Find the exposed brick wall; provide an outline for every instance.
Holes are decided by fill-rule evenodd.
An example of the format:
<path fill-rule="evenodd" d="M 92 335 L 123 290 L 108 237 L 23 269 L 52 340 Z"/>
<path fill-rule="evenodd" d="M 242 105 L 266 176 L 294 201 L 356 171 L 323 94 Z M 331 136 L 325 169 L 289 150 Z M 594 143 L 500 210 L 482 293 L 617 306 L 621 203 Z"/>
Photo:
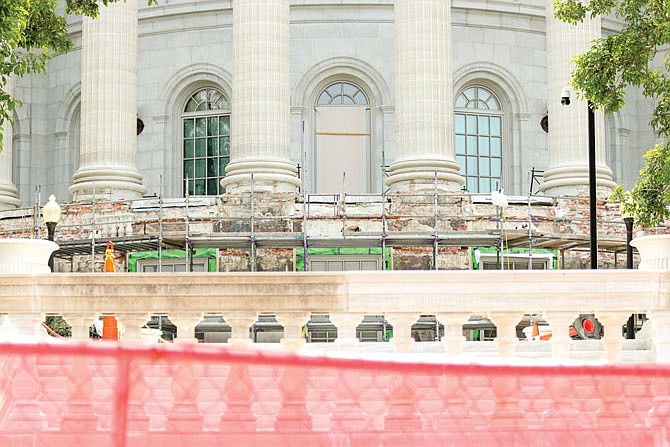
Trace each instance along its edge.
<path fill-rule="evenodd" d="M 365 236 L 381 241 L 381 235 L 419 235 L 429 239 L 436 233 L 453 235 L 475 232 L 493 236 L 499 234 L 501 224 L 497 209 L 489 203 L 477 203 L 474 196 L 459 194 L 445 194 L 438 197 L 436 210 L 434 196 L 399 195 L 357 204 L 339 202 L 302 204 L 295 195 L 267 194 L 254 196 L 252 220 L 250 197 L 227 195 L 219 198 L 193 199 L 189 204 L 187 217 L 185 204 L 174 199 L 160 210 L 158 199 L 147 199 L 141 202 L 97 202 L 94 213 L 90 203 L 71 203 L 63 206 L 63 213 L 56 232 L 57 242 L 78 241 L 85 245 L 92 235 L 100 242 L 110 239 L 125 240 L 162 237 L 180 247 L 184 247 L 187 223 L 189 238 L 228 237 L 250 238 L 252 227 L 256 237 L 291 239 L 302 250 L 300 241 L 303 233 L 312 238 Z M 589 203 L 586 197 L 564 197 L 531 206 L 533 234 L 550 234 L 557 238 L 575 239 L 581 237 L 586 243 L 578 249 L 567 249 L 558 253 L 558 268 L 581 269 L 590 267 L 588 247 L 589 223 Z M 219 271 L 291 271 L 295 269 L 295 250 L 291 248 L 259 248 L 253 256 L 250 241 L 248 248 L 221 248 L 218 259 Z M 599 200 L 598 205 L 598 241 L 618 241 L 619 253 L 600 251 L 599 268 L 625 268 L 625 228 L 617 204 Z M 32 209 L 0 213 L 0 237 L 46 237 L 45 225 L 39 218 L 36 232 Z M 418 247 L 396 247 L 391 250 L 393 268 L 407 270 L 434 269 L 432 246 Z M 504 210 L 504 228 L 506 241 L 511 233 L 522 244 L 529 224 L 528 204 L 512 204 Z M 471 262 L 470 247 L 441 247 L 437 251 L 438 269 L 469 269 Z M 57 271 L 91 272 L 91 258 L 85 252 L 77 256 L 57 259 Z M 126 270 L 125 254 L 117 252 L 117 269 Z M 96 255 L 94 271 L 102 271 L 104 255 Z M 303 211 L 307 211 L 307 219 L 303 219 Z"/>

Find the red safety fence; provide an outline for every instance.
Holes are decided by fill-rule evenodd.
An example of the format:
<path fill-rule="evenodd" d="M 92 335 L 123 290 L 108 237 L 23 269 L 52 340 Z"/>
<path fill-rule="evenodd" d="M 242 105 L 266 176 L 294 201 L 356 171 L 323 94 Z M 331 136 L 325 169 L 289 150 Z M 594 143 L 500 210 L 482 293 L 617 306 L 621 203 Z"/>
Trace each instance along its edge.
<path fill-rule="evenodd" d="M 0 447 L 100 447 L 319 446 L 530 446 L 670 446 L 670 368 L 663 366 L 489 366 L 380 362 L 297 356 L 232 350 L 222 346 L 182 345 L 138 346 L 108 343 L 28 345 L 0 344 Z"/>

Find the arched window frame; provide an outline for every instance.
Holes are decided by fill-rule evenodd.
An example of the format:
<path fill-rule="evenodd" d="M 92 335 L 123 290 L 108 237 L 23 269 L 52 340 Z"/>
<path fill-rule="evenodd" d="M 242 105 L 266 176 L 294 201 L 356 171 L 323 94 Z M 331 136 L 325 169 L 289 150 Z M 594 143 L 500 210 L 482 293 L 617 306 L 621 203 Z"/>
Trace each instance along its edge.
<path fill-rule="evenodd" d="M 339 105 L 348 106 L 354 106 L 358 105 L 363 106 L 369 106 L 369 101 L 364 90 L 354 83 L 346 80 L 341 80 L 339 81 L 333 82 L 324 88 L 318 96 L 317 102 L 316 106 L 335 106 Z"/>
<path fill-rule="evenodd" d="M 472 193 L 488 193 L 492 190 L 501 187 L 504 173 L 505 143 L 505 114 L 500 100 L 492 90 L 482 85 L 472 84 L 461 89 L 456 97 L 454 112 L 454 131 L 456 160 L 461 166 L 461 172 L 466 180 L 466 189 Z"/>
<path fill-rule="evenodd" d="M 230 161 L 230 102 L 222 89 L 211 85 L 201 85 L 191 91 L 184 102 L 180 118 L 181 126 L 181 176 L 184 193 L 186 195 L 186 178 L 188 174 L 188 194 L 197 196 L 220 195 L 226 191 L 221 187 L 220 181 L 225 174 L 225 168 Z"/>

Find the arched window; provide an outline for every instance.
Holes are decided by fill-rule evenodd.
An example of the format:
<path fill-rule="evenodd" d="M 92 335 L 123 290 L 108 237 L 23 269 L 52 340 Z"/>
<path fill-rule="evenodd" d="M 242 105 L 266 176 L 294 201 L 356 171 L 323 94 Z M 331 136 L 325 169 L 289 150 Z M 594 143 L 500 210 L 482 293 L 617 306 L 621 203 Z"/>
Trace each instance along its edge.
<path fill-rule="evenodd" d="M 461 167 L 461 172 L 466 179 L 467 190 L 472 193 L 487 193 L 501 186 L 503 151 L 503 130 L 502 122 L 503 114 L 498 100 L 494 94 L 485 87 L 473 86 L 465 89 L 458 95 L 455 105 L 455 145 L 456 159 Z"/>
<path fill-rule="evenodd" d="M 320 95 L 317 103 L 319 106 L 328 105 L 367 105 L 368 101 L 366 96 L 363 91 L 353 84 L 348 82 L 337 82 L 327 87 Z"/>
<path fill-rule="evenodd" d="M 216 89 L 208 87 L 200 89 L 190 96 L 185 105 L 182 116 L 183 126 L 183 177 L 184 183 L 188 177 L 188 195 L 217 195 L 225 192 L 220 185 L 220 180 L 225 174 L 225 168 L 230 160 L 230 105 L 223 93 Z"/>
<path fill-rule="evenodd" d="M 315 193 L 335 193 L 344 191 L 348 193 L 368 193 L 372 188 L 370 142 L 371 138 L 370 125 L 370 108 L 368 98 L 361 88 L 351 82 L 339 81 L 327 85 L 318 95 L 315 110 L 315 133 L 313 157 L 313 165 Z"/>

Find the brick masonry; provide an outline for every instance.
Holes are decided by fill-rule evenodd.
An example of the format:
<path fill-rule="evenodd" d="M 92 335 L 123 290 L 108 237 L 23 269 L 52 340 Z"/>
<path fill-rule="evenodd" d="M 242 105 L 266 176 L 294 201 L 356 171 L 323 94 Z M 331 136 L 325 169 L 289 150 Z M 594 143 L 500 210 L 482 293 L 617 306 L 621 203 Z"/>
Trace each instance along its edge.
<path fill-rule="evenodd" d="M 201 247 L 208 238 L 237 238 L 237 244 L 217 243 L 219 249 L 217 263 L 219 271 L 292 271 L 296 269 L 296 254 L 302 255 L 302 235 L 312 239 L 345 238 L 352 241 L 351 246 L 361 246 L 354 240 L 365 236 L 373 246 L 380 246 L 382 234 L 423 236 L 429 242 L 437 230 L 442 235 L 487 234 L 493 238 L 500 234 L 500 219 L 496 208 L 479 196 L 463 194 L 445 194 L 438 197 L 436 209 L 434 196 L 396 195 L 372 200 L 365 203 L 303 204 L 298 196 L 265 194 L 254 196 L 253 211 L 249 197 L 231 196 L 189 203 L 188 210 L 182 198 L 161 207 L 158 199 L 97 203 L 93 212 L 91 203 L 71 203 L 62 206 L 63 214 L 56 231 L 56 241 L 62 244 L 80 243 L 80 254 L 57 258 L 57 272 L 91 272 L 90 238 L 93 234 L 97 242 L 113 240 L 128 250 L 142 249 L 141 241 L 162 239 L 176 248 L 185 246 L 187 227 L 189 239 L 198 239 Z M 576 197 L 551 198 L 531 206 L 534 244 L 545 243 L 547 248 L 565 247 L 557 250 L 559 269 L 589 269 L 588 237 L 589 233 L 588 199 Z M 434 257 L 432 243 L 423 246 L 404 245 L 389 248 L 392 268 L 399 270 L 433 270 L 436 256 L 438 269 L 471 269 L 472 246 L 440 246 Z M 600 200 L 598 204 L 598 237 L 602 247 L 599 256 L 599 268 L 625 268 L 625 228 L 617 204 Z M 2 213 L 0 217 L 0 236 L 5 237 L 46 237 L 46 228 L 41 218 L 35 221 L 32 208 Z M 512 203 L 504 211 L 504 234 L 506 241 L 514 240 L 517 246 L 528 246 L 528 203 Z M 117 270 L 127 269 L 125 252 L 119 250 L 116 254 Z M 104 247 L 94 260 L 94 271 L 103 271 Z M 251 247 L 252 227 L 254 237 L 267 241 L 261 246 Z M 566 248 L 572 243 L 581 240 L 582 247 Z M 285 245 L 290 240 L 294 246 Z M 667 227 L 659 230 L 667 233 Z"/>

